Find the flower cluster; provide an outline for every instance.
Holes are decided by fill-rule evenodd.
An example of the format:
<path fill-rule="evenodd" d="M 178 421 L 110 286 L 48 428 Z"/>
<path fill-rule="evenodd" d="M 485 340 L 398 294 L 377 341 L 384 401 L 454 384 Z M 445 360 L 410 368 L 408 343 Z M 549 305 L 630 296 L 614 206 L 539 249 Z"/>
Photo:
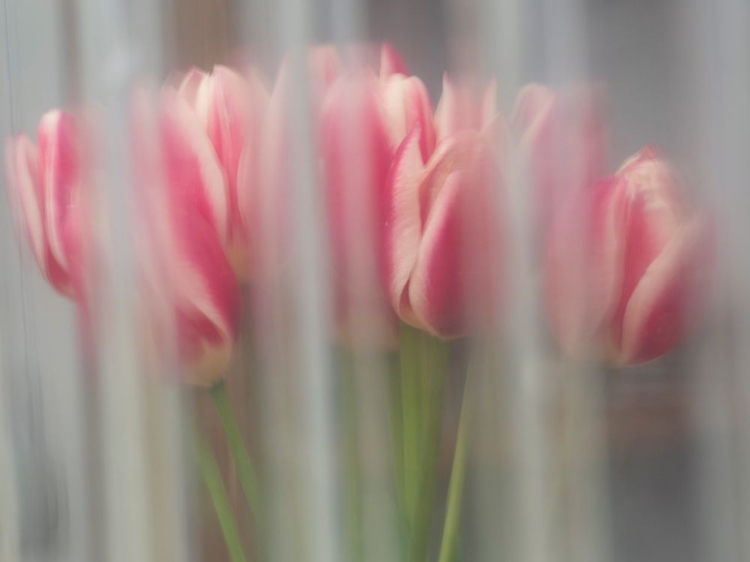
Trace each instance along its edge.
<path fill-rule="evenodd" d="M 676 171 L 650 146 L 624 163 L 614 176 L 606 177 L 606 133 L 600 113 L 600 97 L 587 90 L 559 92 L 537 84 L 522 89 L 508 123 L 497 109 L 495 82 L 476 89 L 445 76 L 442 97 L 435 109 L 423 81 L 411 75 L 393 47 L 383 45 L 375 63 L 354 63 L 331 46 L 314 47 L 306 57 L 316 163 L 330 245 L 336 321 L 343 324 L 367 320 L 352 314 L 353 302 L 365 300 L 383 309 L 384 314 L 442 338 L 454 338 L 497 325 L 501 320 L 511 242 L 508 189 L 529 186 L 544 278 L 544 294 L 551 331 L 567 353 L 580 355 L 601 347 L 619 365 L 649 360 L 668 352 L 683 338 L 690 316 L 704 300 L 714 250 L 711 223 L 705 212 L 690 208 Z M 169 325 L 175 328 L 178 352 L 195 384 L 210 385 L 223 375 L 240 325 L 241 285 L 282 267 L 288 255 L 284 242 L 293 221 L 288 208 L 293 178 L 295 125 L 288 109 L 294 91 L 289 63 L 282 63 L 273 87 L 255 70 L 216 66 L 210 74 L 195 69 L 162 87 L 155 112 L 134 102 L 132 155 L 143 252 L 141 275 L 147 302 L 143 307 L 157 342 Z M 6 176 L 34 255 L 43 275 L 57 291 L 82 303 L 90 297 L 82 280 L 93 262 L 81 256 L 93 231 L 82 209 L 91 191 L 91 146 L 79 117 L 58 110 L 42 117 L 36 145 L 22 134 L 8 141 L 6 151 Z M 361 295 L 363 250 L 374 266 Z M 358 208 L 367 209 L 366 221 L 356 219 Z M 259 226 L 271 224 L 274 240 Z M 272 260 L 260 258 L 272 246 Z"/>

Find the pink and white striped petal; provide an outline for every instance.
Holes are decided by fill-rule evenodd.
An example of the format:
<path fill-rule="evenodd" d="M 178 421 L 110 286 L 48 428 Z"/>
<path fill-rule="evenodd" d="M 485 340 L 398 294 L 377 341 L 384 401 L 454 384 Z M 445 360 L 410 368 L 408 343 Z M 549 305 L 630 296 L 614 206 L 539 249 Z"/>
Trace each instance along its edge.
<path fill-rule="evenodd" d="M 420 146 L 422 158 L 425 162 L 429 158 L 434 150 L 436 142 L 436 134 L 432 107 L 427 90 L 421 80 L 415 76 L 407 77 L 401 74 L 392 74 L 383 81 L 383 92 L 384 104 L 389 125 L 389 129 L 394 147 L 399 145 L 417 123 L 420 128 Z"/>
<path fill-rule="evenodd" d="M 621 340 L 615 347 L 620 350 L 616 361 L 620 364 L 630 364 L 646 362 L 662 355 L 674 348 L 683 339 L 692 323 L 692 318 L 701 314 L 711 281 L 715 252 L 715 242 L 712 222 L 705 216 L 699 216 L 680 226 L 658 256 L 649 265 L 630 296 L 622 319 Z"/>
<path fill-rule="evenodd" d="M 178 354 L 188 369 L 188 383 L 209 387 L 225 375 L 239 330 L 241 307 L 241 292 L 235 275 L 212 228 L 199 217 L 179 212 L 174 217 L 174 244 L 168 288 L 174 308 L 176 337 Z"/>
<path fill-rule="evenodd" d="M 396 152 L 383 195 L 383 202 L 380 204 L 384 210 L 383 231 L 384 264 L 382 269 L 385 275 L 384 283 L 394 310 L 403 318 L 415 321 L 411 312 L 408 299 L 404 293 L 418 256 L 422 227 L 420 213 L 419 188 L 424 172 L 424 166 L 421 155 L 420 142 L 421 128 L 416 124 Z"/>
<path fill-rule="evenodd" d="M 44 210 L 46 222 L 46 234 L 50 250 L 55 259 L 64 270 L 67 266 L 67 258 L 63 242 L 63 231 L 69 207 L 76 193 L 80 188 L 81 177 L 79 140 L 73 115 L 58 111 L 53 111 L 44 115 L 40 123 L 38 134 L 39 150 L 40 172 L 44 196 Z"/>
<path fill-rule="evenodd" d="M 38 132 L 39 149 L 25 135 L 10 139 L 6 145 L 6 166 L 8 185 L 20 212 L 19 222 L 23 224 L 39 267 L 45 277 L 56 290 L 66 296 L 74 297 L 70 277 L 65 232 L 68 210 L 75 204 L 81 181 L 81 169 L 79 140 L 73 116 L 55 109 L 45 114 L 41 120 Z"/>
<path fill-rule="evenodd" d="M 383 237 L 381 230 L 385 222 L 387 200 L 383 196 L 392 159 L 393 150 L 381 98 L 379 85 L 375 77 L 368 74 L 357 73 L 340 78 L 332 87 L 323 104 L 319 124 L 319 144 L 327 214 L 327 226 L 334 271 L 334 302 L 338 305 L 335 317 L 349 319 L 353 316 L 348 308 L 363 309 L 359 304 L 372 303 L 387 307 L 387 301 L 379 277 L 383 267 Z"/>
<path fill-rule="evenodd" d="M 159 118 L 160 150 L 165 180 L 170 203 L 173 207 L 182 209 L 193 208 L 213 228 L 222 244 L 226 247 L 229 235 L 229 196 L 225 176 L 209 138 L 193 112 L 185 101 L 172 88 L 165 88 L 162 93 L 161 112 Z"/>
<path fill-rule="evenodd" d="M 430 162 L 420 187 L 422 234 L 418 257 L 408 284 L 408 301 L 422 327 L 442 338 L 460 337 L 475 329 L 487 329 L 498 324 L 503 291 L 504 245 L 505 238 L 502 226 L 501 170 L 495 145 L 487 142 L 479 133 L 467 133 L 451 140 L 449 149 L 439 152 L 439 163 Z"/>

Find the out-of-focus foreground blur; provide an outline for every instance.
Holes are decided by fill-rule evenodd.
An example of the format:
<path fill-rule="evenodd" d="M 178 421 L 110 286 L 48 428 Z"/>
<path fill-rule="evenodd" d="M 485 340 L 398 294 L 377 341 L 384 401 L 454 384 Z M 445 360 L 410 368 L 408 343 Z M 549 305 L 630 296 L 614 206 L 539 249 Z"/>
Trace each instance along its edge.
<path fill-rule="evenodd" d="M 3 144 L 0 244 L 0 561 L 513 562 L 750 561 L 750 122 L 750 3 L 729 0 L 0 0 L 0 134 Z"/>

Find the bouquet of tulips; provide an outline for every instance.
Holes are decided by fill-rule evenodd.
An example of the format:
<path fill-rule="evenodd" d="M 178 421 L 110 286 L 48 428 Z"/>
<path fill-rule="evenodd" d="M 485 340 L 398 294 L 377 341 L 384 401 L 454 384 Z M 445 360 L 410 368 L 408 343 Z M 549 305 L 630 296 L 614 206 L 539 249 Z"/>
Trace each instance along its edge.
<path fill-rule="evenodd" d="M 391 45 L 342 52 L 331 46 L 312 47 L 298 66 L 283 60 L 273 84 L 256 69 L 216 66 L 210 74 L 196 69 L 168 80 L 150 105 L 141 91 L 133 94 L 129 160 L 132 173 L 133 233 L 143 345 L 154 358 L 173 350 L 187 384 L 206 389 L 216 403 L 239 479 L 259 530 L 264 526 L 263 474 L 256 472 L 231 408 L 224 379 L 242 326 L 243 302 L 256 286 L 276 283 L 299 256 L 294 247 L 296 183 L 312 186 L 319 209 L 330 278 L 330 342 L 345 359 L 337 364 L 345 373 L 347 361 L 376 349 L 398 357 L 393 466 L 404 561 L 427 561 L 447 374 L 456 367 L 456 342 L 469 337 L 481 339 L 514 327 L 507 324 L 519 262 L 539 273 L 539 295 L 550 332 L 563 353 L 577 360 L 624 366 L 649 361 L 668 353 L 682 342 L 707 299 L 716 245 L 710 213 L 691 203 L 678 173 L 657 149 L 647 145 L 609 175 L 606 131 L 599 92 L 583 88 L 560 91 L 534 83 L 521 89 L 508 119 L 498 110 L 494 80 L 481 87 L 446 75 L 436 108 L 421 78 L 412 75 Z M 21 227 L 43 276 L 57 292 L 73 300 L 80 309 L 85 341 L 95 335 L 96 274 L 102 246 L 94 220 L 97 152 L 102 136 L 88 113 L 53 110 L 42 117 L 35 142 L 22 134 L 6 141 L 5 174 Z M 463 411 L 460 420 L 439 551 L 440 562 L 455 559 L 470 419 Z M 211 452 L 211 445 L 199 436 L 195 447 L 232 561 L 245 560 L 244 546 Z M 531 260 L 518 259 L 522 237 L 531 238 Z M 305 125 L 292 110 L 296 99 L 305 101 Z M 519 200 L 529 202 L 528 220 L 519 222 Z M 350 560 L 360 557 L 353 539 Z M 300 152 L 300 137 L 311 150 Z"/>

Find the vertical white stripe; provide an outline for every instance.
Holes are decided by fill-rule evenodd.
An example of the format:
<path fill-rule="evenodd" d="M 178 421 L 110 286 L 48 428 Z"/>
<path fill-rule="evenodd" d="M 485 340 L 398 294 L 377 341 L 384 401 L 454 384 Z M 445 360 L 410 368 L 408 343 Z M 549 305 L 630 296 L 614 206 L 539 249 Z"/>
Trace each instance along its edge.
<path fill-rule="evenodd" d="M 175 473 L 173 482 L 181 482 L 179 447 L 165 446 L 159 455 L 152 455 L 149 446 L 163 439 L 172 445 L 179 443 L 178 418 L 170 391 L 160 388 L 147 389 L 141 360 L 135 302 L 139 298 L 132 222 L 134 210 L 130 119 L 133 88 L 137 80 L 160 68 L 159 33 L 160 14 L 158 2 L 113 0 L 79 0 L 83 93 L 86 103 L 97 102 L 103 105 L 100 134 L 105 142 L 97 146 L 101 160 L 95 162 L 93 181 L 97 190 L 95 196 L 96 237 L 103 242 L 100 307 L 96 309 L 100 411 L 106 548 L 106 561 L 152 561 L 156 552 L 171 552 L 176 560 L 186 559 L 185 538 L 179 514 L 181 489 L 165 490 L 162 482 L 154 482 L 154 462 L 162 462 Z M 165 546 L 165 534 L 175 533 L 171 546 Z M 154 519 L 154 512 L 159 512 L 159 520 Z M 162 509 L 154 509 L 162 501 Z"/>
<path fill-rule="evenodd" d="M 701 521 L 705 527 L 706 550 L 701 558 L 731 562 L 748 559 L 750 543 L 748 508 L 750 504 L 750 420 L 746 406 L 750 397 L 750 347 L 746 344 L 750 336 L 750 251 L 747 242 L 750 237 L 750 192 L 747 187 L 750 170 L 750 73 L 750 5 L 743 0 L 724 0 L 711 3 L 695 1 L 688 3 L 688 26 L 686 32 L 688 66 L 695 70 L 691 87 L 697 93 L 692 113 L 697 123 L 696 136 L 702 175 L 699 184 L 716 208 L 720 239 L 716 299 L 713 303 L 706 339 L 693 366 L 696 395 L 696 418 L 701 449 L 702 500 Z"/>
<path fill-rule="evenodd" d="M 511 143 L 505 156 L 509 159 L 508 171 L 509 209 L 507 214 L 513 242 L 508 269 L 510 278 L 510 294 L 507 324 L 508 343 L 504 348 L 508 357 L 501 358 L 507 381 L 504 385 L 512 394 L 513 398 L 504 402 L 510 409 L 508 420 L 511 425 L 511 457 L 514 461 L 513 480 L 517 485 L 514 497 L 517 507 L 517 533 L 510 558 L 526 562 L 547 562 L 556 559 L 553 547 L 553 530 L 550 514 L 549 436 L 546 425 L 547 388 L 542 374 L 541 335 L 538 320 L 537 278 L 533 272 L 535 267 L 530 193 L 526 180 L 520 173 Z M 482 52 L 488 69 L 498 78 L 498 94 L 502 107 L 509 107 L 523 80 L 523 3 L 518 0 L 505 0 L 498 2 L 480 0 L 478 13 Z M 495 560 L 498 552 L 482 551 L 480 560 Z M 485 521 L 485 533 L 492 533 L 491 524 Z M 487 538 L 487 546 L 492 549 L 491 537 Z"/>

